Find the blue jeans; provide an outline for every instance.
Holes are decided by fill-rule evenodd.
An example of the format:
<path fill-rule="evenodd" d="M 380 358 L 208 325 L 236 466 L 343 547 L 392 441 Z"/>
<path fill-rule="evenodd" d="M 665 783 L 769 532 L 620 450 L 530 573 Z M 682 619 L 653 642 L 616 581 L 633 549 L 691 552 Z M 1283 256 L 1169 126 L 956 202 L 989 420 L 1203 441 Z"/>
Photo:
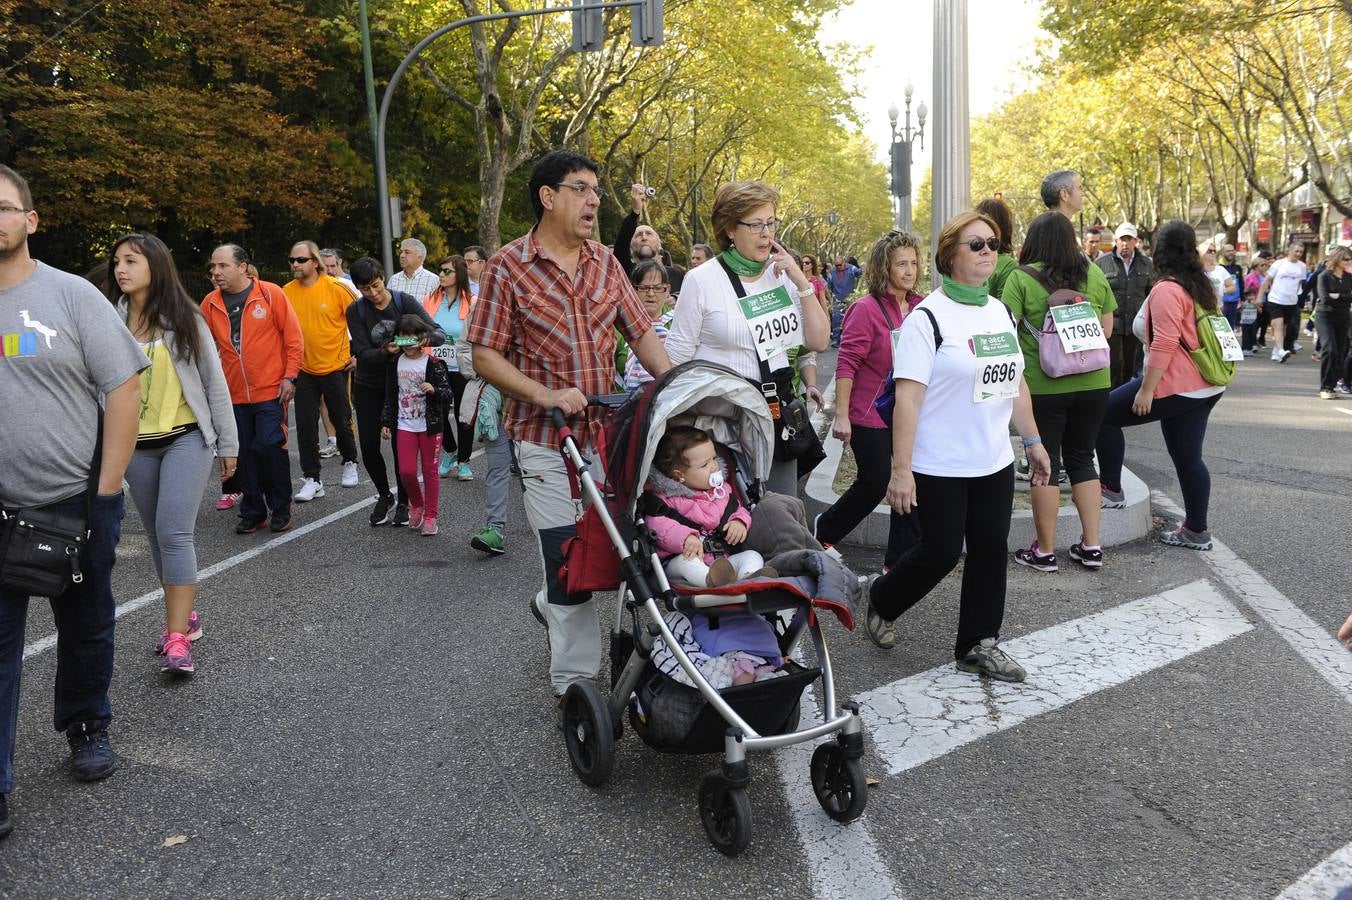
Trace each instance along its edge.
<path fill-rule="evenodd" d="M 1176 395 L 1152 400 L 1150 414 L 1137 416 L 1130 408 L 1143 380 L 1139 377 L 1111 391 L 1096 445 L 1099 463 L 1101 484 L 1110 490 L 1121 492 L 1121 474 L 1125 452 L 1123 428 L 1159 420 L 1167 450 L 1174 464 L 1184 502 L 1186 527 L 1193 532 L 1206 532 L 1211 480 L 1202 452 L 1209 414 L 1223 394 L 1202 398 L 1193 398 Z"/>
<path fill-rule="evenodd" d="M 286 448 L 287 439 L 286 418 L 279 401 L 275 399 L 253 404 L 235 404 L 233 408 L 240 449 L 237 463 L 236 484 L 243 496 L 239 509 L 240 518 L 249 521 L 259 521 L 267 518 L 268 514 L 287 510 L 291 502 L 292 488 L 289 457 Z"/>
<path fill-rule="evenodd" d="M 92 505 L 89 542 L 82 557 L 84 580 L 50 601 L 58 636 L 53 725 L 60 733 L 81 722 L 105 727 L 112 717 L 108 691 L 113 671 L 115 606 L 110 579 L 124 516 L 124 496 L 120 491 L 117 495 L 97 497 Z M 13 767 L 28 597 L 13 594 L 0 587 L 0 794 L 10 793 L 14 787 Z M 59 503 L 56 508 L 83 513 L 84 494 Z"/>

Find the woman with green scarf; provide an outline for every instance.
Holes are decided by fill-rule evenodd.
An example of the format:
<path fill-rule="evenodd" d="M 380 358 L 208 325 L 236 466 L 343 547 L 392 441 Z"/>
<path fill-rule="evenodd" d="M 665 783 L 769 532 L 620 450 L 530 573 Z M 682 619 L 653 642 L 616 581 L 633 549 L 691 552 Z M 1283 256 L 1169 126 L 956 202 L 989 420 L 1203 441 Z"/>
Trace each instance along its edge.
<path fill-rule="evenodd" d="M 1026 671 L 997 646 L 1005 605 L 1008 538 L 1014 490 L 1014 458 L 1008 431 L 1011 418 L 1022 436 L 1034 484 L 1047 484 L 1051 464 L 1038 432 L 1023 371 L 1024 361 L 1010 312 L 987 291 L 1000 243 L 994 221 L 977 211 L 961 212 L 946 223 L 935 248 L 935 264 L 942 277 L 942 286 L 920 302 L 902 324 L 894 352 L 892 375 L 896 386 L 891 477 L 886 494 L 887 503 L 908 520 L 917 539 L 888 571 L 870 580 L 864 629 L 872 641 L 885 649 L 895 644 L 895 620 L 927 595 L 956 567 L 966 545 L 955 656 L 959 670 L 1004 681 L 1023 682 Z"/>
<path fill-rule="evenodd" d="M 717 190 L 711 211 L 712 229 L 721 252 L 714 260 L 687 272 L 665 347 L 674 366 L 696 358 L 725 365 L 775 396 L 782 406 L 794 398 L 789 350 L 801 345 L 810 350 L 826 350 L 830 336 L 829 318 L 816 297 L 811 283 L 786 249 L 776 241 L 779 190 L 763 182 L 747 181 L 725 184 Z M 796 496 L 798 460 L 780 460 L 778 453 L 766 487 L 773 492 Z"/>

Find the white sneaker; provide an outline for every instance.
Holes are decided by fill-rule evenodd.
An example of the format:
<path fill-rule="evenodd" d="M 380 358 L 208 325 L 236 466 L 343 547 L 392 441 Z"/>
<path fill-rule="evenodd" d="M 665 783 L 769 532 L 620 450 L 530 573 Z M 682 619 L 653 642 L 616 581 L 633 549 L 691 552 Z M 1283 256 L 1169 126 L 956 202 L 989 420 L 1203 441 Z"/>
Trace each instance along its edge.
<path fill-rule="evenodd" d="M 321 448 L 319 451 L 320 458 L 325 459 L 332 458 L 338 455 L 339 452 L 335 442 L 329 441 L 321 444 Z"/>
<path fill-rule="evenodd" d="M 346 488 L 356 487 L 358 483 L 358 471 L 356 462 L 344 462 L 341 481 L 341 485 Z"/>
<path fill-rule="evenodd" d="M 325 496 L 325 490 L 321 482 L 308 477 L 304 479 L 302 486 L 294 495 L 293 499 L 298 502 L 307 502 L 317 498 L 321 498 Z"/>
<path fill-rule="evenodd" d="M 1270 358 L 1271 360 L 1280 362 L 1284 359 L 1283 355 L 1283 351 L 1279 348 L 1274 347 L 1271 353 Z"/>
<path fill-rule="evenodd" d="M 1304 344 L 1296 340 L 1293 344 L 1293 352 L 1297 352 L 1304 349 Z"/>

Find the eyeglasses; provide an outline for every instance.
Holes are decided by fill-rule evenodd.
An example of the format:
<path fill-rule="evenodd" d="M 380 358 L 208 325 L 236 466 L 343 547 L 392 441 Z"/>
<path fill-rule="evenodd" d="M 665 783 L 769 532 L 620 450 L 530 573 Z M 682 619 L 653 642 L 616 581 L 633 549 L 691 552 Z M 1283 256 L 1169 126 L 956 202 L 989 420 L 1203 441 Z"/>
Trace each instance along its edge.
<path fill-rule="evenodd" d="M 584 196 L 590 194 L 600 199 L 599 187 L 588 183 L 580 182 L 562 183 L 555 186 L 557 188 L 568 188 L 577 193 Z"/>
<path fill-rule="evenodd" d="M 993 252 L 998 252 L 1000 245 L 1000 240 L 995 237 L 985 239 L 973 238 L 964 243 L 973 253 L 979 253 L 984 248 L 988 249 Z"/>
<path fill-rule="evenodd" d="M 466 257 L 465 261 L 467 265 L 471 265 L 484 262 L 485 260 L 475 257 Z"/>
<path fill-rule="evenodd" d="M 655 285 L 640 285 L 635 288 L 636 292 L 643 294 L 651 294 L 655 295 L 669 293 L 671 287 L 666 284 L 659 284 Z"/>
<path fill-rule="evenodd" d="M 10 206 L 0 207 L 0 215 L 21 214 L 26 214 L 33 211 L 32 209 L 26 209 Z"/>
<path fill-rule="evenodd" d="M 288 257 L 288 262 L 291 264 L 303 264 L 314 260 L 314 257 L 310 256 L 305 256 L 301 257 Z"/>
<path fill-rule="evenodd" d="M 767 232 L 776 232 L 779 225 L 779 221 L 774 219 L 763 222 L 749 222 L 738 220 L 738 224 L 748 229 L 752 234 L 757 235 L 763 234 Z"/>

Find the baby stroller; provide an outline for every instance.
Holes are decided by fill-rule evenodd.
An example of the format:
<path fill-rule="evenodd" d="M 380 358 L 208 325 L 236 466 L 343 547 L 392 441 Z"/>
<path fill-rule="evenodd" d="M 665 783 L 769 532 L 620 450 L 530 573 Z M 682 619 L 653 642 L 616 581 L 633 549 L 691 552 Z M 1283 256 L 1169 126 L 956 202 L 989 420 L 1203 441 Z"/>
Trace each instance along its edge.
<path fill-rule="evenodd" d="M 758 501 L 772 461 L 774 423 L 759 389 L 725 366 L 697 361 L 683 364 L 628 397 L 589 398 L 589 402 L 618 408 L 607 421 L 599 451 L 606 462 L 608 489 L 603 496 L 558 409 L 552 411 L 564 455 L 589 506 L 579 523 L 577 536 L 566 545 L 562 576 L 568 592 L 619 589 L 610 649 L 612 689 L 608 700 L 591 679 L 573 683 L 563 697 L 562 719 L 568 754 L 575 772 L 584 783 L 599 787 L 609 778 L 626 711 L 633 729 L 651 748 L 670 753 L 723 753 L 722 765 L 703 776 L 698 795 L 699 816 L 712 844 L 730 857 L 747 847 L 751 829 L 746 752 L 770 750 L 834 735 L 836 739 L 815 748 L 809 774 L 816 797 L 827 814 L 842 823 L 856 819 L 866 807 L 867 787 L 862 768 L 863 734 L 857 705 L 848 702 L 838 709 L 830 657 L 817 620 L 823 609 L 834 613 L 848 629 L 854 626 L 850 600 L 818 598 L 816 578 L 800 576 L 753 579 L 720 588 L 697 588 L 669 583 L 641 514 L 640 499 L 658 443 L 668 425 L 690 424 L 713 433 L 744 502 Z M 781 676 L 717 691 L 694 665 L 667 622 L 667 612 L 686 615 L 762 615 L 774 625 L 786 672 Z M 800 729 L 799 714 L 802 691 L 820 678 L 823 720 Z M 692 688 L 655 669 L 651 655 L 659 637 L 686 676 Z M 810 635 L 817 665 L 809 668 L 789 660 L 802 637 Z"/>

